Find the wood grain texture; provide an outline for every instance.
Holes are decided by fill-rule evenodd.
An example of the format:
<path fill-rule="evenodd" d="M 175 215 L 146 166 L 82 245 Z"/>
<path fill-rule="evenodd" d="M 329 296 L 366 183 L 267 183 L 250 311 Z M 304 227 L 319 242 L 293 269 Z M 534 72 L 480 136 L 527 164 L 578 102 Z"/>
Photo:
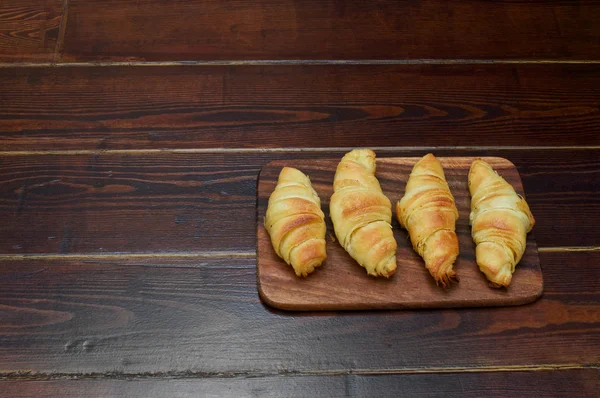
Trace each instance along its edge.
<path fill-rule="evenodd" d="M 60 253 L 65 254 L 119 252 L 123 253 L 188 251 L 192 252 L 219 251 L 256 252 L 256 187 L 259 170 L 270 161 L 281 159 L 341 158 L 344 151 L 284 153 L 226 153 L 222 154 L 180 153 L 69 155 L 25 155 L 0 157 L 0 215 L 3 221 L 0 227 L 0 254 Z M 537 223 L 534 234 L 539 246 L 597 246 L 600 233 L 600 208 L 596 193 L 600 178 L 600 150 L 487 150 L 435 150 L 436 156 L 502 156 L 514 162 L 521 173 L 525 190 Z M 378 157 L 423 156 L 426 150 L 378 151 Z"/>
<path fill-rule="evenodd" d="M 63 11 L 63 0 L 1 0 L 0 5 L 0 62 L 46 62 L 54 60 L 55 53 Z"/>
<path fill-rule="evenodd" d="M 34 397 L 45 398 L 60 396 L 65 398 L 96 397 L 135 397 L 148 398 L 179 397 L 212 397 L 219 398 L 258 397 L 262 398 L 273 397 L 364 397 L 368 396 L 387 397 L 409 396 L 414 397 L 442 396 L 447 397 L 511 397 L 537 396 L 597 398 L 598 369 L 581 369 L 563 371 L 436 374 L 404 375 L 348 375 L 326 376 L 273 376 L 250 378 L 220 378 L 184 380 L 163 379 L 137 380 L 64 380 L 42 381 L 0 381 L 3 392 L 14 398 Z"/>
<path fill-rule="evenodd" d="M 396 397 L 401 396 L 434 397 L 519 397 L 532 396 L 555 397 L 569 397 L 574 396 L 591 398 L 597 396 L 599 375 L 597 369 L 586 369 L 569 371 L 524 373 L 513 372 L 464 374 L 392 376 L 360 376 L 355 378 L 356 386 L 356 396 Z"/>
<path fill-rule="evenodd" d="M 120 252 L 235 251 L 254 250 L 254 208 L 257 165 L 245 165 L 243 160 L 219 155 L 121 155 L 7 157 L 0 160 L 0 166 L 5 172 L 1 179 L 1 208 L 6 220 L 0 228 L 0 253 L 53 253 Z"/>
<path fill-rule="evenodd" d="M 335 234 L 329 215 L 329 203 L 333 190 L 333 179 L 340 159 L 322 160 L 279 161 L 270 163 L 260 171 L 257 197 L 257 282 L 261 298 L 268 304 L 277 308 L 289 310 L 337 310 L 470 307 L 520 305 L 534 301 L 542 294 L 543 284 L 536 244 L 532 234 L 528 234 L 527 247 L 508 289 L 492 289 L 479 269 L 475 260 L 475 248 L 469 224 L 470 198 L 467 177 L 473 158 L 466 157 L 438 158 L 444 168 L 445 175 L 459 211 L 459 218 L 456 223 L 456 231 L 459 238 L 460 253 L 454 266 L 461 283 L 454 283 L 447 289 L 439 288 L 424 266 L 423 261 L 413 249 L 406 230 L 401 228 L 395 216 L 395 205 L 404 195 L 406 183 L 414 165 L 420 158 L 387 158 L 377 157 L 377 175 L 383 191 L 392 203 L 394 237 L 398 245 L 396 274 L 389 279 L 368 277 L 364 268 L 357 264 L 333 238 Z M 280 171 L 284 165 L 297 168 L 310 176 L 312 185 L 320 197 L 322 210 L 326 214 L 327 232 L 327 261 L 307 278 L 298 278 L 293 271 L 274 251 L 268 234 L 263 224 L 269 197 L 275 188 Z M 518 170 L 511 162 L 503 158 L 483 158 L 521 194 L 526 197 Z"/>
<path fill-rule="evenodd" d="M 425 368 L 557 365 L 575 364 L 597 366 L 600 358 L 600 300 L 596 282 L 600 277 L 600 252 L 575 252 L 571 253 L 539 253 L 545 280 L 545 290 L 541 299 L 529 305 L 515 307 L 405 311 L 292 313 L 270 309 L 261 303 L 256 290 L 256 260 L 252 258 L 213 262 L 202 258 L 173 261 L 159 258 L 124 264 L 114 259 L 104 258 L 7 261 L 0 262 L 0 372 L 67 373 L 109 373 L 116 377 L 149 372 L 168 372 L 175 376 L 194 371 L 197 377 L 227 375 L 245 376 L 316 371 L 413 371 Z"/>
<path fill-rule="evenodd" d="M 0 150 L 215 148 L 410 146 L 507 146 L 600 145 L 600 87 L 596 84 L 600 77 L 600 69 L 595 65 L 424 65 L 294 66 L 84 67 L 3 69 L 0 78 Z"/>
<path fill-rule="evenodd" d="M 340 1 L 331 0 L 317 1 L 270 0 L 250 1 L 188 0 L 184 1 L 144 0 L 134 2 L 115 0 L 71 0 L 62 60 L 163 60 L 248 59 L 513 59 L 600 59 L 598 50 L 600 9 L 596 1 L 569 2 L 552 0 L 534 2 L 520 1 L 495 2 L 463 0 L 441 5 L 435 1 L 403 2 L 380 0 L 366 3 L 360 0 Z"/>

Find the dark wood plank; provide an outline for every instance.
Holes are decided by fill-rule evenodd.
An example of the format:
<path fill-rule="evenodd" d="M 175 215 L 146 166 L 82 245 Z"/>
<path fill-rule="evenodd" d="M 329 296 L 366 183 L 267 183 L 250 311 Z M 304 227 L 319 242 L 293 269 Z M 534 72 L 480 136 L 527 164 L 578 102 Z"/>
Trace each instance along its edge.
<path fill-rule="evenodd" d="M 481 373 L 411 375 L 401 376 L 392 375 L 380 376 L 359 376 L 355 378 L 356 396 L 396 397 L 401 396 L 436 397 L 529 397 L 537 396 L 542 397 L 597 397 L 599 376 L 597 368 L 565 371 Z"/>
<path fill-rule="evenodd" d="M 333 152 L 265 153 L 181 153 L 69 155 L 25 155 L 0 157 L 0 215 L 3 221 L 0 227 L 0 254 L 136 252 L 221 251 L 254 252 L 256 247 L 256 184 L 260 168 L 271 160 L 297 158 L 341 158 L 343 151 Z M 515 163 L 521 174 L 527 197 L 537 221 L 533 233 L 539 246 L 597 246 L 600 233 L 600 208 L 596 193 L 600 176 L 600 150 L 492 150 L 484 151 L 462 150 L 435 150 L 436 156 L 502 156 Z M 409 156 L 423 156 L 426 150 L 378 151 L 378 157 Z"/>
<path fill-rule="evenodd" d="M 27 397 L 43 398 L 60 396 L 66 398 L 121 396 L 126 397 L 162 398 L 167 397 L 262 397 L 364 397 L 368 396 L 387 397 L 409 396 L 424 397 L 440 396 L 449 397 L 519 397 L 528 396 L 597 398 L 598 369 L 579 369 L 561 371 L 436 374 L 392 375 L 347 375 L 325 376 L 273 376 L 245 378 L 170 379 L 116 380 L 63 380 L 41 381 L 1 381 L 0 386 L 3 392 L 14 398 Z"/>
<path fill-rule="evenodd" d="M 228 263 L 199 259 L 162 260 L 168 268 L 159 268 L 162 259 L 151 259 L 152 267 L 145 267 L 143 259 L 136 265 L 101 258 L 7 261 L 0 262 L 0 372 L 68 373 L 79 374 L 108 372 L 117 377 L 126 377 L 145 372 L 163 372 L 182 376 L 189 371 L 201 376 L 275 374 L 315 371 L 413 371 L 425 368 L 493 367 L 579 364 L 597 366 L 600 355 L 600 300 L 596 282 L 600 276 L 600 252 L 539 253 L 545 276 L 545 292 L 541 299 L 530 305 L 489 309 L 458 309 L 412 311 L 297 313 L 272 310 L 261 304 L 257 293 L 255 259 L 231 259 Z"/>
<path fill-rule="evenodd" d="M 2 0 L 0 4 L 0 62 L 37 62 L 50 61 L 54 59 L 63 11 L 63 0 Z"/>
<path fill-rule="evenodd" d="M 63 56 L 63 60 L 154 60 L 301 59 L 516 59 L 600 59 L 597 43 L 600 39 L 600 8 L 597 1 L 582 1 L 575 3 L 553 0 L 533 2 L 523 1 L 504 1 L 496 2 L 463 0 L 441 5 L 437 1 L 401 2 L 390 0 L 367 2 L 358 0 L 338 1 L 332 0 L 310 1 L 274 0 L 248 1 L 191 0 L 183 1 L 143 0 L 134 2 L 118 0 L 71 0 Z"/>
<path fill-rule="evenodd" d="M 38 68 L 3 69 L 0 78 L 0 147 L 3 151 L 18 150 L 188 148 L 416 146 L 507 146 L 600 145 L 600 69 L 595 65 L 537 65 L 433 65 L 291 66 L 99 67 Z"/>
<path fill-rule="evenodd" d="M 389 279 L 369 277 L 364 270 L 333 238 L 335 234 L 330 217 L 326 217 L 327 231 L 327 261 L 307 278 L 299 278 L 275 252 L 264 224 L 269 197 L 275 188 L 283 165 L 297 168 L 310 176 L 312 186 L 320 196 L 322 209 L 326 215 L 330 214 L 330 198 L 333 193 L 332 182 L 340 160 L 288 160 L 269 163 L 262 169 L 259 177 L 257 213 L 257 278 L 260 295 L 264 302 L 276 308 L 288 310 L 340 310 L 474 307 L 520 305 L 532 302 L 543 293 L 543 277 L 540 269 L 537 246 L 532 234 L 528 234 L 527 246 L 508 289 L 494 289 L 489 287 L 487 279 L 479 269 L 475 260 L 475 245 L 471 236 L 469 217 L 471 203 L 468 185 L 468 172 L 475 157 L 437 157 L 442 165 L 459 213 L 456 229 L 460 245 L 460 253 L 453 266 L 461 283 L 453 283 L 446 290 L 438 287 L 424 265 L 422 259 L 413 249 L 406 230 L 400 227 L 395 214 L 396 203 L 402 198 L 410 174 L 415 164 L 420 158 L 383 158 L 377 157 L 377 177 L 383 191 L 392 203 L 392 226 L 398 247 L 396 255 L 397 273 Z M 524 194 L 521 178 L 514 164 L 504 158 L 484 157 L 486 161 L 512 185 L 519 194 Z"/>
<path fill-rule="evenodd" d="M 300 398 L 309 397 L 321 397 L 325 398 L 348 397 L 349 390 L 345 383 L 353 377 L 327 377 L 309 376 L 293 377 L 271 376 L 272 377 L 240 378 L 174 379 L 156 379 L 127 381 L 119 380 L 95 380 L 26 382 L 18 381 L 0 382 L 0 388 L 4 388 L 4 392 L 15 398 L 24 397 L 58 397 L 126 397 L 130 398 L 203 397 L 223 398 L 256 397 L 264 398 L 273 397 L 296 397 Z M 579 391 L 586 386 L 584 376 L 575 375 L 576 379 L 570 385 L 579 387 Z"/>
<path fill-rule="evenodd" d="M 255 191 L 258 166 L 256 161 L 246 165 L 234 156 L 196 154 L 192 155 L 135 155 L 120 154 L 112 155 L 0 157 L 1 211 L 6 220 L 0 228 L 0 253 L 53 253 L 189 251 L 254 251 Z"/>

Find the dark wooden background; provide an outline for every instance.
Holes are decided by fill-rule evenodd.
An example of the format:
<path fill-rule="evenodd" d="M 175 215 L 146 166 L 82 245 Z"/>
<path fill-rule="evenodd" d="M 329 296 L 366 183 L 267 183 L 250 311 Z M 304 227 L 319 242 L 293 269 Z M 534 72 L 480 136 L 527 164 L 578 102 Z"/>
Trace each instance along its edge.
<path fill-rule="evenodd" d="M 0 0 L 0 396 L 275 396 L 598 396 L 600 359 L 600 1 L 508 1 L 211 0 Z M 513 308 L 405 311 L 298 313 L 270 309 L 260 302 L 256 288 L 255 227 L 256 179 L 261 166 L 275 159 L 339 157 L 351 147 L 374 147 L 380 156 L 420 156 L 431 151 L 440 156 L 505 156 L 517 165 L 537 224 L 534 231 L 545 281 L 544 297 L 532 304 Z"/>

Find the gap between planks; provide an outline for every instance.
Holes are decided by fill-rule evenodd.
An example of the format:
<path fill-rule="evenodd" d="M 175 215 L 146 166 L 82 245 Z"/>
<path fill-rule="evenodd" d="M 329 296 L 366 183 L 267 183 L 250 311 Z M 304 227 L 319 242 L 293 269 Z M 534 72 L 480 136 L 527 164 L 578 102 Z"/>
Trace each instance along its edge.
<path fill-rule="evenodd" d="M 515 64 L 519 65 L 524 64 L 600 64 L 600 60 L 563 60 L 545 59 L 521 60 L 517 59 L 509 60 L 483 59 L 416 59 L 400 60 L 396 59 L 386 60 L 371 59 L 361 60 L 327 60 L 309 59 L 295 60 L 291 59 L 279 60 L 192 60 L 170 61 L 119 61 L 59 62 L 62 40 L 59 35 L 55 56 L 57 60 L 53 62 L 36 63 L 32 62 L 10 63 L 0 63 L 0 68 L 26 67 L 31 68 L 58 67 L 103 67 L 126 66 L 256 66 L 279 65 L 427 65 L 431 64 L 442 65 L 470 65 L 493 64 L 499 65 L 506 64 L 510 65 Z M 62 34 L 65 35 L 61 25 Z"/>
<path fill-rule="evenodd" d="M 79 254 L 0 254 L 0 262 L 5 261 L 17 261 L 38 260 L 59 261 L 70 260 L 77 261 L 94 260 L 145 259 L 252 259 L 256 258 L 256 251 L 241 251 L 237 252 L 223 251 L 216 251 L 214 252 L 180 252 L 146 253 L 101 253 Z M 600 252 L 600 246 L 591 246 L 583 247 L 539 247 L 537 252 L 544 253 L 592 252 Z"/>
<path fill-rule="evenodd" d="M 62 156 L 75 155 L 130 154 L 177 154 L 186 153 L 211 154 L 230 153 L 234 154 L 269 153 L 334 152 L 347 152 L 356 148 L 352 147 L 327 147 L 319 148 L 315 147 L 297 148 L 286 148 L 279 147 L 275 148 L 208 148 L 170 149 L 115 149 L 93 150 L 53 150 L 31 151 L 0 151 L 0 156 L 20 156 L 43 155 L 58 155 Z M 374 146 L 369 148 L 375 151 L 431 151 L 446 150 L 479 151 L 496 150 L 500 151 L 507 150 L 596 150 L 600 149 L 600 145 L 588 145 L 586 146 Z"/>
<path fill-rule="evenodd" d="M 595 252 L 600 251 L 600 246 L 582 246 L 580 247 L 538 247 L 538 252 L 545 253 L 550 253 L 571 252 Z"/>
<path fill-rule="evenodd" d="M 15 261 L 38 260 L 71 260 L 75 261 L 90 260 L 108 260 L 131 259 L 226 259 L 235 259 L 256 258 L 256 251 L 241 251 L 237 252 L 225 251 L 214 251 L 212 252 L 175 252 L 141 253 L 101 253 L 79 254 L 48 254 L 44 253 L 36 254 L 0 254 L 0 261 Z"/>
<path fill-rule="evenodd" d="M 92 379 L 121 380 L 164 378 L 179 379 L 204 378 L 245 378 L 307 376 L 381 375 L 441 374 L 454 373 L 476 373 L 511 372 L 563 371 L 585 369 L 598 369 L 600 364 L 585 365 L 581 364 L 543 364 L 541 365 L 523 365 L 468 367 L 441 367 L 419 368 L 372 369 L 308 370 L 300 371 L 286 370 L 275 372 L 242 371 L 238 372 L 211 372 L 177 371 L 133 373 L 114 372 L 100 373 L 45 373 L 23 372 L 0 373 L 0 380 L 22 380 L 37 381 L 65 379 L 69 380 Z"/>

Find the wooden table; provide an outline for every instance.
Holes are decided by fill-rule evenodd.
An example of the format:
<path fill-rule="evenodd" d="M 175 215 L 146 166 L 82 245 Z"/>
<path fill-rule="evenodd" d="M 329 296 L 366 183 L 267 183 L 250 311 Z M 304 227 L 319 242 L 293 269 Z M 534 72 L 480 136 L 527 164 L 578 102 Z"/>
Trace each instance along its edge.
<path fill-rule="evenodd" d="M 600 10 L 597 2 L 523 1 L 320 1 L 0 0 L 0 396 L 155 396 L 319 396 L 597 396 L 599 388 L 600 332 Z M 255 212 L 257 175 L 264 164 L 276 159 L 340 157 L 347 149 L 368 146 L 382 156 L 420 156 L 432 150 L 438 156 L 502 156 L 517 164 L 536 222 L 535 232 L 545 284 L 542 299 L 520 307 L 439 310 L 303 313 L 278 311 L 262 304 L 256 290 Z"/>

